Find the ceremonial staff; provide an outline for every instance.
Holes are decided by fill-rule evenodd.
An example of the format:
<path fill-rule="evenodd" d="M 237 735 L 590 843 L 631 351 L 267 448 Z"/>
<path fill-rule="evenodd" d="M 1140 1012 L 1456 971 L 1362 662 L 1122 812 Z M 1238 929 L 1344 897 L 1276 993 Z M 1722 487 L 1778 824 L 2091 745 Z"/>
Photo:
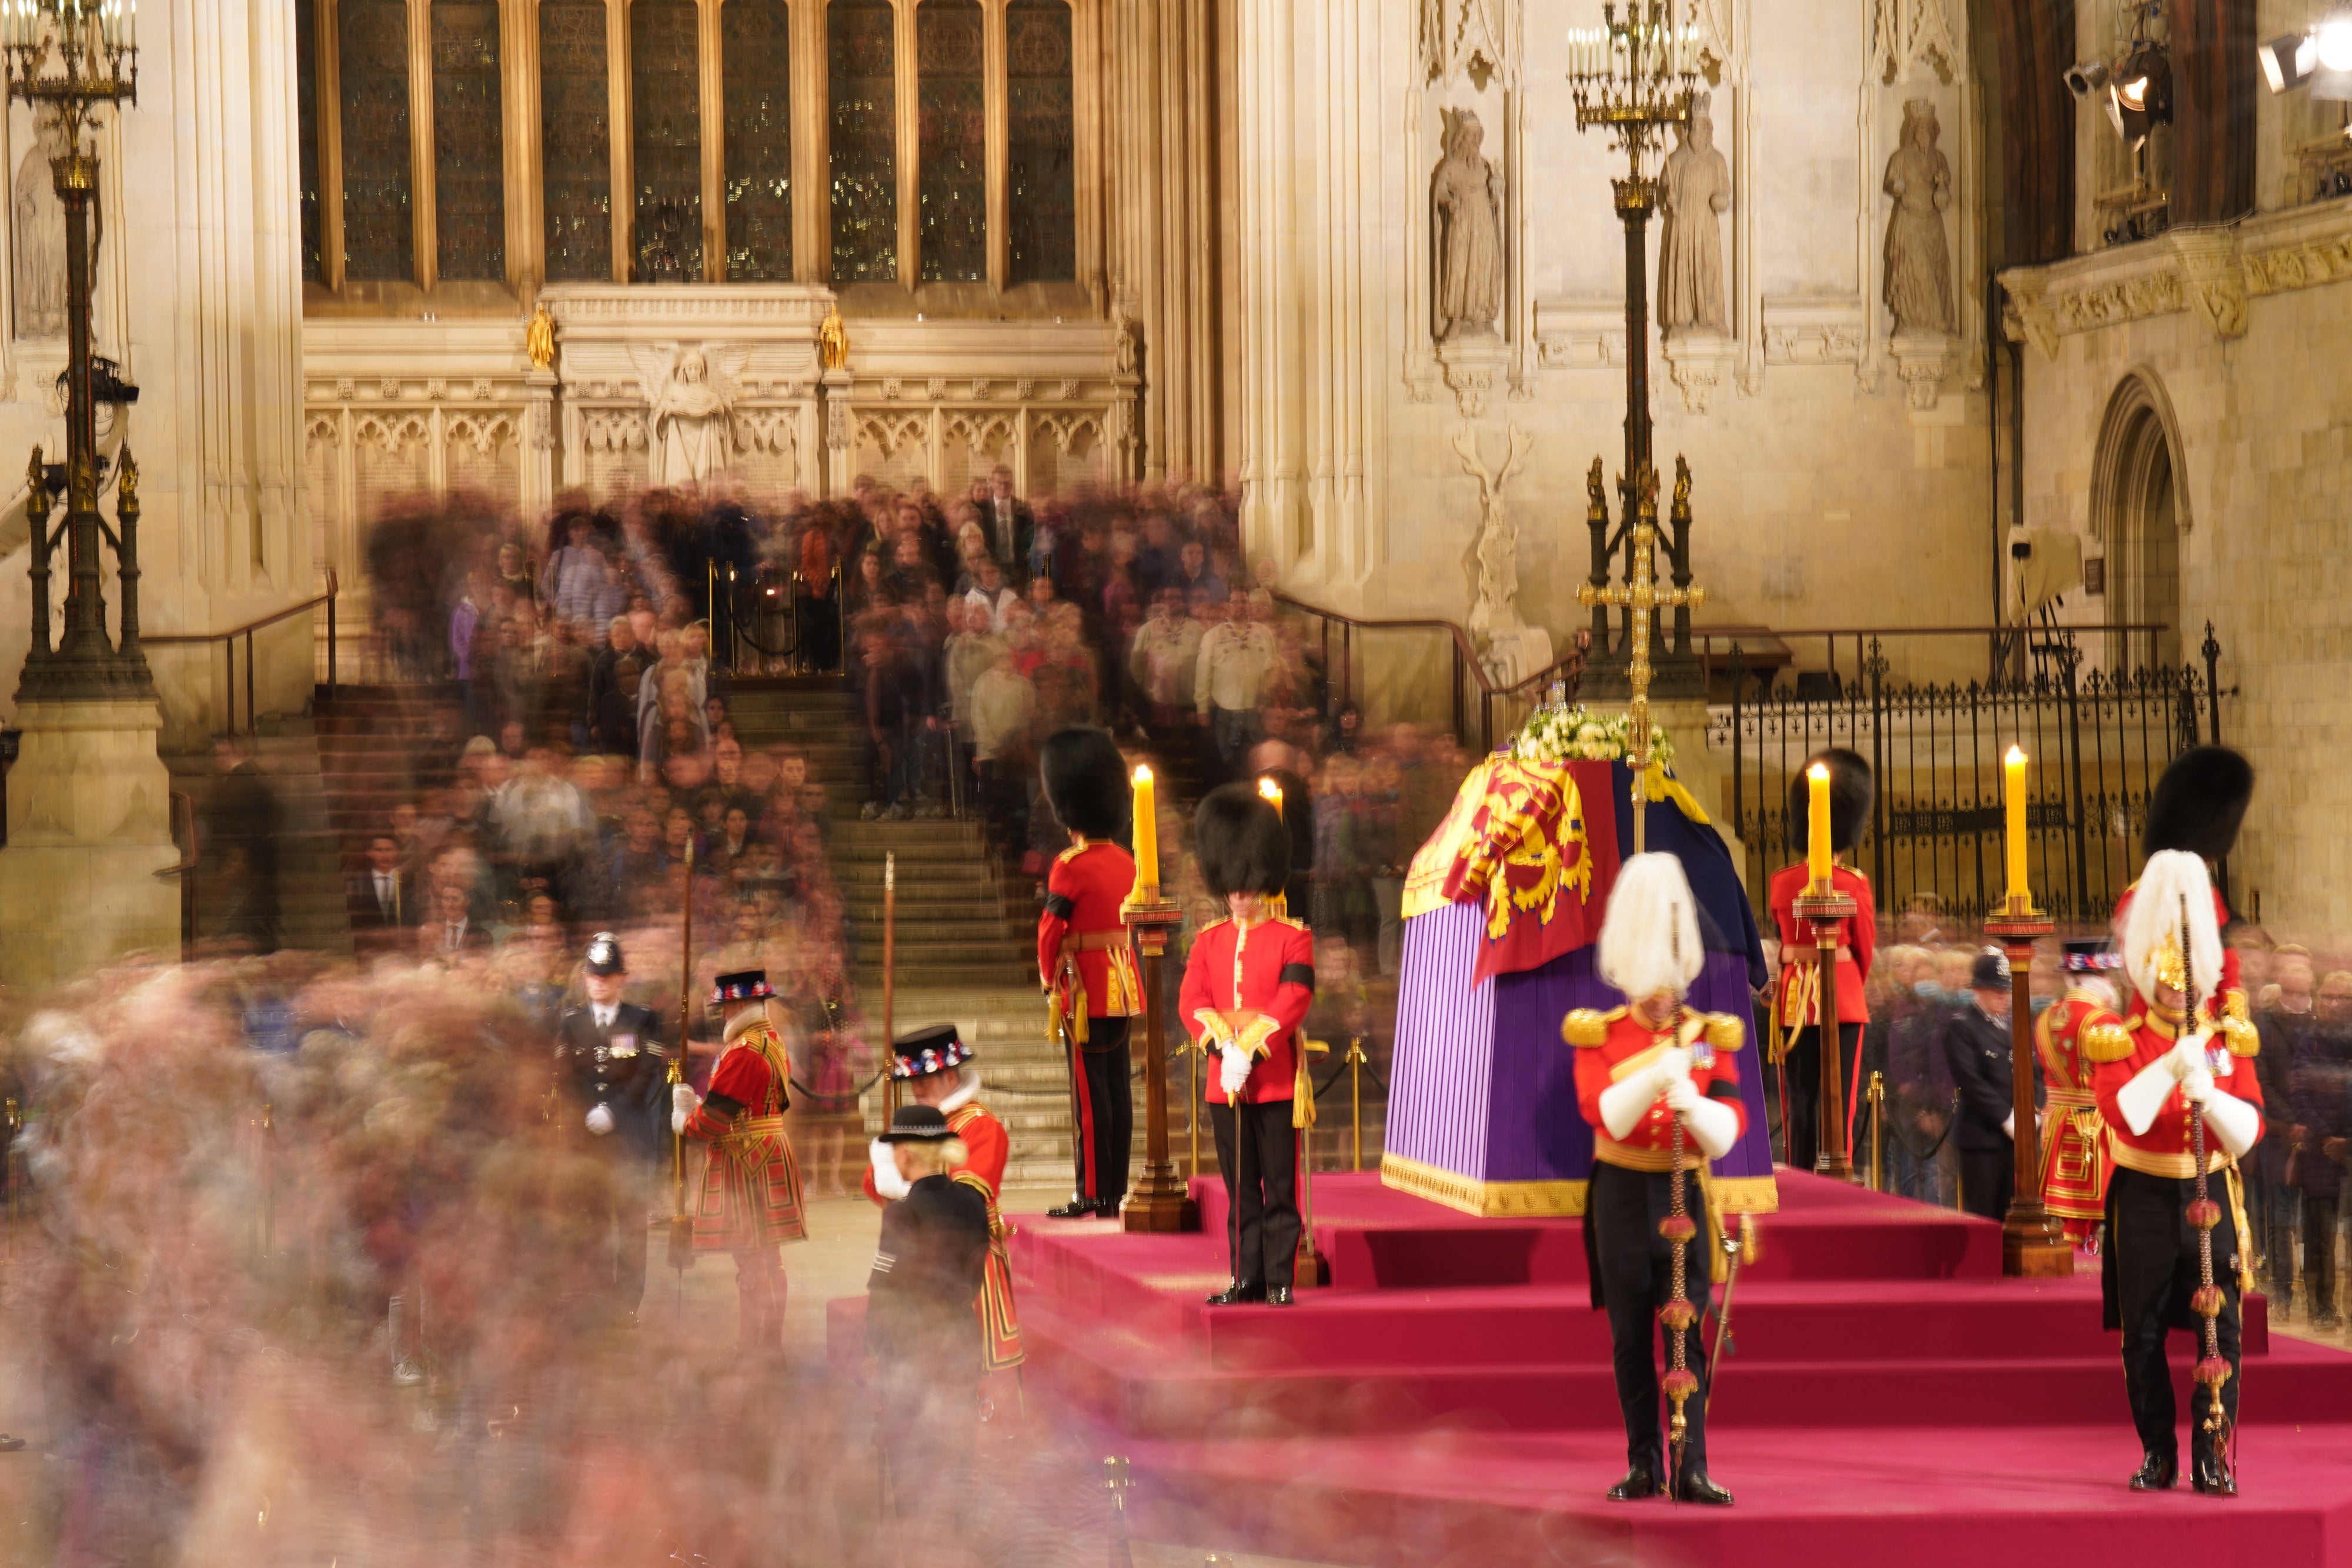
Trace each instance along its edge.
<path fill-rule="evenodd" d="M 682 905 L 678 1031 L 677 1044 L 670 1058 L 666 1076 L 674 1101 L 676 1086 L 684 1082 L 693 984 L 692 934 L 694 840 L 689 834 L 685 853 L 686 886 Z M 682 1130 L 674 1129 L 672 1134 L 672 1172 L 673 1205 L 668 1231 L 668 1265 L 677 1271 L 682 1307 L 682 1273 L 692 1262 L 692 1223 L 686 1207 L 685 1139 Z"/>
<path fill-rule="evenodd" d="M 2208 1391 L 2210 1406 L 2201 1424 L 2225 1464 L 2231 1460 L 2231 1425 L 2224 1410 L 2221 1389 L 2231 1375 L 2231 1363 L 2219 1353 L 2218 1317 L 2224 1304 L 2223 1293 L 2215 1281 L 2211 1234 L 2221 1218 L 2219 1205 L 2209 1196 L 2208 1158 L 2202 1104 L 2188 1106 L 2194 1173 L 2194 1197 L 2187 1214 L 2197 1231 L 2200 1284 L 2191 1300 L 2192 1309 L 2201 1320 L 2201 1354 L 2194 1370 L 2194 1383 Z M 2195 1030 L 2199 1004 L 2186 895 L 2180 899 L 2178 928 L 2184 996 L 2183 1030 Z M 2242 1249 L 2250 1244 L 2242 1235 L 2237 1241 Z"/>
<path fill-rule="evenodd" d="M 894 1048 L 895 964 L 895 853 L 885 853 L 882 998 L 883 1040 L 886 1053 Z M 895 1075 L 886 1071 L 883 1076 L 882 1124 L 887 1132 L 898 1107 L 898 1083 Z"/>

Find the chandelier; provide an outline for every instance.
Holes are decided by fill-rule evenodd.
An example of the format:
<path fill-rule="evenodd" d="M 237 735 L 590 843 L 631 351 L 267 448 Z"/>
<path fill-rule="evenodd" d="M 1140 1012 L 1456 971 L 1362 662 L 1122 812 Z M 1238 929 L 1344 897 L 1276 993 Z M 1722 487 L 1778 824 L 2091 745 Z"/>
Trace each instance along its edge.
<path fill-rule="evenodd" d="M 1612 134 L 1612 147 L 1628 156 L 1630 183 L 1646 194 L 1656 162 L 1663 154 L 1667 127 L 1688 123 L 1705 60 L 1696 32 L 1687 21 L 1677 25 L 1670 0 L 1628 0 L 1621 14 L 1615 0 L 1607 0 L 1602 27 L 1571 29 L 1569 36 L 1571 88 L 1579 130 L 1601 127 Z"/>

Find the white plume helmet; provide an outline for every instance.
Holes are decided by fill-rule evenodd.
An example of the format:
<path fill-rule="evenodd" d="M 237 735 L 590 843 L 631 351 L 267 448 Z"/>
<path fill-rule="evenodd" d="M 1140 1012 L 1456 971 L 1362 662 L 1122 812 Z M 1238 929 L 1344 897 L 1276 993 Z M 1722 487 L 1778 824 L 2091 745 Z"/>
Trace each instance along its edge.
<path fill-rule="evenodd" d="M 1694 897 L 1679 860 L 1671 854 L 1653 852 L 1633 856 L 1622 862 L 1598 942 L 1595 967 L 1601 977 L 1635 1001 L 1665 991 L 1681 998 L 1704 967 L 1705 955 L 1700 940 Z"/>
<path fill-rule="evenodd" d="M 2132 893 L 2120 939 L 2126 969 L 2139 995 L 2153 998 L 2158 982 L 2185 990 L 2179 967 L 2182 911 L 2187 908 L 2187 976 L 2200 1001 L 2213 998 L 2221 981 L 2222 953 L 2212 893 L 2203 860 L 2192 852 L 2161 851 L 2150 855 Z"/>

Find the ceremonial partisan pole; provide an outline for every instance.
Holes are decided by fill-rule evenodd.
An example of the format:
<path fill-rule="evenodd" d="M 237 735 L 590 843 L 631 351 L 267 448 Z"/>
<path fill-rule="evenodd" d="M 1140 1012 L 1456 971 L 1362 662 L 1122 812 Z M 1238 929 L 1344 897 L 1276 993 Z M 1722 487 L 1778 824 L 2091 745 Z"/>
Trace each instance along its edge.
<path fill-rule="evenodd" d="M 692 928 L 694 840 L 689 834 L 685 856 L 686 883 L 682 907 L 678 1029 L 677 1044 L 668 1065 L 666 1080 L 672 1089 L 685 1081 L 693 984 Z M 672 1212 L 668 1231 L 668 1264 L 677 1274 L 679 1302 L 682 1310 L 682 1275 L 692 1260 L 692 1225 L 686 1207 L 685 1139 L 682 1130 L 673 1130 Z"/>

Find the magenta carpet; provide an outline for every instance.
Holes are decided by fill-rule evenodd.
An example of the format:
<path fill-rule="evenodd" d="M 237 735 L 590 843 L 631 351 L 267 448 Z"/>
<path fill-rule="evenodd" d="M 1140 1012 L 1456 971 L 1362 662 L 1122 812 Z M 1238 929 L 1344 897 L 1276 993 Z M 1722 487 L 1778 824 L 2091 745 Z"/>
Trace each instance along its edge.
<path fill-rule="evenodd" d="M 1025 1390 L 1037 1413 L 1085 1426 L 1136 1462 L 1138 1532 L 1202 1546 L 1368 1564 L 1639 1561 L 1747 1565 L 1835 1560 L 2035 1564 L 2097 1560 L 2352 1566 L 2352 1354 L 2269 1335 L 2261 1301 L 2249 1301 L 2240 1500 L 2133 1495 L 2122 1484 L 2137 1462 L 2113 1336 L 2100 1332 L 2095 1274 L 2049 1284 L 2001 1280 L 1995 1225 L 1781 1171 L 1782 1212 L 1763 1218 L 1763 1256 L 1742 1273 L 1711 1421 L 1712 1471 L 1740 1500 L 1728 1511 L 1602 1500 L 1624 1464 L 1603 1316 L 1590 1310 L 1579 1220 L 1481 1221 L 1383 1188 L 1370 1176 L 1318 1180 L 1315 1229 L 1334 1281 L 1291 1309 L 1206 1309 L 1202 1298 L 1224 1283 L 1222 1189 L 1202 1182 L 1203 1234 L 1128 1237 L 1110 1223 L 1022 1219 L 1013 1249 L 1030 1354 Z M 2184 1334 L 2173 1343 L 2184 1411 L 2191 1346 Z"/>

